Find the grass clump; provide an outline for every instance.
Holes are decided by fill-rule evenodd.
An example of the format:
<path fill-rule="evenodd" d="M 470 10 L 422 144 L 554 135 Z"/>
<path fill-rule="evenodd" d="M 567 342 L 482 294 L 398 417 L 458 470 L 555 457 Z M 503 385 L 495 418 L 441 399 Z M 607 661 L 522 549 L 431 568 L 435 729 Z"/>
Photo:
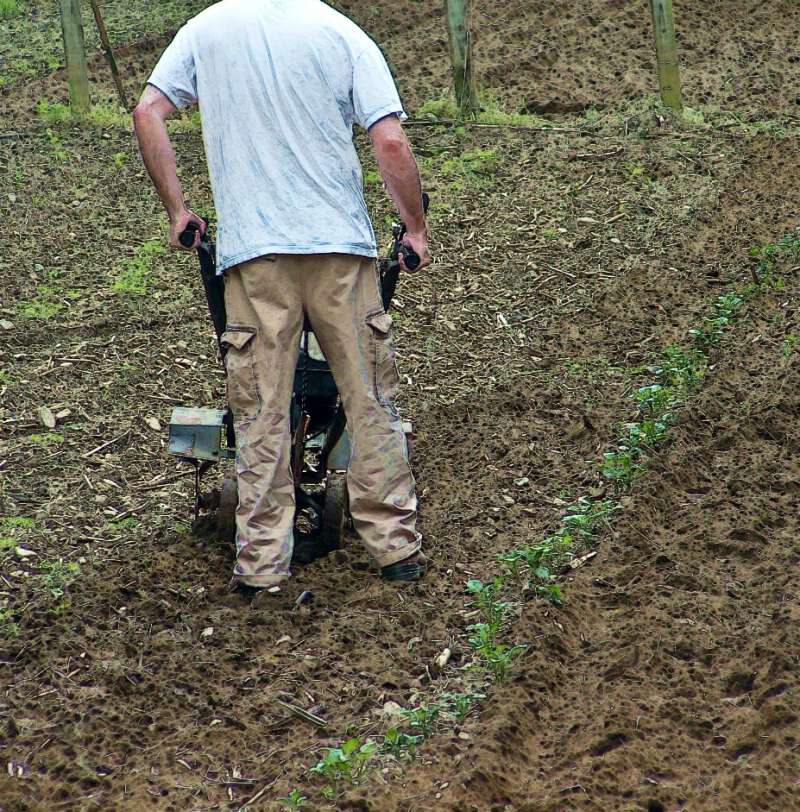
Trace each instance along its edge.
<path fill-rule="evenodd" d="M 479 109 L 473 120 L 478 124 L 546 129 L 554 126 L 551 122 L 539 116 L 524 112 L 509 112 L 503 108 L 497 98 L 487 92 L 480 92 Z M 418 118 L 444 122 L 458 122 L 463 120 L 462 114 L 452 94 L 446 94 L 436 99 L 432 99 L 425 101 L 415 113 Z"/>
<path fill-rule="evenodd" d="M 62 311 L 65 306 L 59 301 L 60 291 L 55 287 L 48 284 L 37 285 L 35 297 L 25 302 L 17 304 L 17 312 L 22 318 L 30 319 L 49 320 Z"/>
<path fill-rule="evenodd" d="M 155 281 L 154 272 L 155 259 L 166 253 L 166 249 L 160 240 L 151 240 L 146 242 L 138 248 L 134 257 L 123 263 L 124 270 L 117 277 L 112 286 L 112 290 L 116 293 L 136 297 L 141 297 L 149 294 Z"/>
<path fill-rule="evenodd" d="M 34 434 L 28 435 L 28 440 L 36 445 L 42 446 L 57 445 L 62 444 L 65 440 L 64 434 L 57 432 L 48 432 L 44 434 Z"/>
<path fill-rule="evenodd" d="M 0 637 L 11 638 L 17 638 L 20 634 L 20 629 L 19 624 L 15 621 L 15 617 L 11 609 L 0 609 Z"/>
<path fill-rule="evenodd" d="M 20 0 L 0 0 L 0 19 L 6 19 L 15 16 L 21 12 L 21 4 Z"/>
<path fill-rule="evenodd" d="M 56 560 L 41 562 L 38 567 L 40 575 L 40 587 L 56 599 L 63 597 L 67 588 L 77 579 L 81 572 L 80 565 L 76 562 L 66 562 L 60 558 Z"/>

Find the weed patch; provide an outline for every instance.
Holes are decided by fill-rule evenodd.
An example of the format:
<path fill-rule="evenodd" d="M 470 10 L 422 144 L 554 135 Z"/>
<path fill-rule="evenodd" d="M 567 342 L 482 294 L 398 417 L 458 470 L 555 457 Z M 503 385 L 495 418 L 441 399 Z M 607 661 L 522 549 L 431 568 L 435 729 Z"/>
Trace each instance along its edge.
<path fill-rule="evenodd" d="M 60 558 L 56 560 L 41 562 L 39 568 L 40 587 L 53 598 L 57 599 L 62 598 L 67 588 L 77 579 L 81 572 L 80 565 L 76 562 L 66 562 Z"/>
<path fill-rule="evenodd" d="M 150 240 L 139 247 L 134 257 L 124 262 L 124 270 L 120 272 L 113 284 L 112 289 L 115 293 L 135 297 L 147 296 L 151 291 L 155 280 L 154 273 L 155 260 L 166 253 L 166 249 L 160 240 Z"/>

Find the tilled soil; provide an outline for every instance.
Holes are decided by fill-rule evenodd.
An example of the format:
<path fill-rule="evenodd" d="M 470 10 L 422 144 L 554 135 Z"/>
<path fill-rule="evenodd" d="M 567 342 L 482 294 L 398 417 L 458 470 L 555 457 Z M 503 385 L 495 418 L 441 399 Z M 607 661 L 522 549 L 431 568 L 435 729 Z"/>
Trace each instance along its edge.
<path fill-rule="evenodd" d="M 681 342 L 719 292 L 750 277 L 749 248 L 794 229 L 800 198 L 796 139 L 748 138 L 739 132 L 658 130 L 651 119 L 614 130 L 575 122 L 557 132 L 410 129 L 433 200 L 435 267 L 401 282 L 395 314 L 404 380 L 403 409 L 415 426 L 414 458 L 432 572 L 421 586 L 381 584 L 353 538 L 342 552 L 297 571 L 288 591 L 255 610 L 225 592 L 232 551 L 188 530 L 191 482 L 165 454 L 163 430 L 173 404 L 221 404 L 223 385 L 192 258 L 159 253 L 163 222 L 126 129 L 45 127 L 17 117 L 14 138 L 0 141 L 4 177 L 0 213 L 10 239 L 0 259 L 2 286 L 0 349 L 2 415 L 0 512 L 34 524 L 2 531 L 34 558 L 0 548 L 0 751 L 9 770 L 0 779 L 0 809 L 234 809 L 261 792 L 252 808 L 279 809 L 278 796 L 301 787 L 313 808 L 396 810 L 787 810 L 798 806 L 796 690 L 797 458 L 793 430 L 798 379 L 796 277 L 749 307 L 696 398 L 681 411 L 672 439 L 625 500 L 625 513 L 592 562 L 566 581 L 564 609 L 533 601 L 518 608 L 510 637 L 529 646 L 511 677 L 461 724 L 443 723 L 408 764 L 386 757 L 355 786 L 326 803 L 323 783 L 307 774 L 323 749 L 351 736 L 379 739 L 387 728 L 385 702 L 413 705 L 438 691 L 486 690 L 474 669 L 464 630 L 475 621 L 464 581 L 496 574 L 498 553 L 545 536 L 570 500 L 601 485 L 593 463 L 633 412 L 629 393 L 649 377 L 645 367 L 668 343 Z M 191 205 L 211 211 L 197 131 L 175 134 Z M 80 574 L 57 596 L 42 574 L 57 560 L 80 564 Z M 381 188 L 368 184 L 377 229 L 383 235 L 389 214 Z M 310 710 L 328 722 L 321 730 L 289 714 L 279 700 Z M 42 424 L 41 406 L 66 414 L 52 431 Z M 307 611 L 292 607 L 302 589 L 316 596 Z M 447 646 L 453 657 L 443 670 L 433 661 Z"/>
<path fill-rule="evenodd" d="M 591 107 L 601 110 L 658 91 L 649 4 L 643 0 L 582 0 L 571 5 L 544 0 L 510 0 L 504 3 L 473 4 L 472 14 L 476 71 L 481 87 L 511 109 L 525 109 L 546 115 L 578 112 Z M 800 109 L 800 23 L 793 0 L 678 0 L 674 6 L 686 104 L 734 110 L 741 116 L 771 118 L 777 113 L 796 115 Z M 343 0 L 335 5 L 362 25 L 385 50 L 408 108 L 414 112 L 426 101 L 443 96 L 450 87 L 447 34 L 441 3 L 406 0 L 392 4 L 367 0 Z M 29 101 L 66 95 L 63 72 L 51 73 L 62 58 L 57 15 L 50 4 L 37 3 L 28 18 L 0 21 L 0 32 L 5 32 L 0 59 L 6 58 L 8 80 L 0 99 L 0 110 L 21 105 L 18 83 L 28 82 L 38 66 L 45 66 L 41 78 L 28 84 Z M 184 5 L 138 0 L 142 10 L 137 28 L 136 14 L 125 0 L 106 0 L 103 11 L 120 62 L 129 99 L 136 97 L 167 40 L 156 33 L 158 24 L 169 26 L 209 4 L 194 0 Z M 113 101 L 115 92 L 102 54 L 98 50 L 91 62 L 92 79 L 99 95 Z M 85 21 L 90 47 L 99 48 L 90 14 Z"/>

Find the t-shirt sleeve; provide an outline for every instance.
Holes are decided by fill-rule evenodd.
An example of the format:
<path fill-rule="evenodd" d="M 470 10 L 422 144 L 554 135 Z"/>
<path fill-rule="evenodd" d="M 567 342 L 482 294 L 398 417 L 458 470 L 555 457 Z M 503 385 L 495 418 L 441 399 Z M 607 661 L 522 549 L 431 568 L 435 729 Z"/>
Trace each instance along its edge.
<path fill-rule="evenodd" d="M 356 121 L 366 130 L 382 118 L 395 113 L 404 121 L 407 117 L 387 63 L 378 46 L 371 42 L 359 57 L 354 65 L 353 86 L 353 104 Z"/>
<path fill-rule="evenodd" d="M 162 55 L 148 81 L 166 95 L 177 108 L 185 108 L 197 102 L 196 71 L 193 50 L 191 46 L 191 36 L 185 25 L 178 33 Z"/>

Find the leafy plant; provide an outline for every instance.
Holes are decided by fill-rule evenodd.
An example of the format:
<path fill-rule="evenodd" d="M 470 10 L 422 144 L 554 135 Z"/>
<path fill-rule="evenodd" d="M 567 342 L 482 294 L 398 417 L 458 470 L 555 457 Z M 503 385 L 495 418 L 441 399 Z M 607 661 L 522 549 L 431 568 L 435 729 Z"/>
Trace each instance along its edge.
<path fill-rule="evenodd" d="M 491 175 L 499 161 L 499 157 L 496 151 L 490 149 L 482 150 L 467 151 L 459 156 L 449 159 L 442 164 L 441 171 L 444 176 L 463 175 L 471 177 L 477 177 Z"/>
<path fill-rule="evenodd" d="M 294 788 L 288 795 L 278 798 L 278 801 L 283 804 L 283 808 L 282 812 L 295 812 L 295 810 L 300 810 L 306 803 L 308 799 L 306 796 L 302 795 L 300 790 Z"/>
<path fill-rule="evenodd" d="M 62 444 L 65 440 L 64 435 L 58 432 L 50 432 L 43 434 L 34 434 L 28 435 L 28 440 L 36 445 L 45 446 Z"/>
<path fill-rule="evenodd" d="M 634 394 L 634 399 L 637 404 L 640 411 L 661 416 L 669 413 L 675 402 L 675 394 L 671 387 L 664 386 L 660 384 L 653 384 L 648 386 L 640 387 Z"/>
<path fill-rule="evenodd" d="M 387 730 L 384 736 L 384 740 L 381 746 L 381 752 L 389 754 L 399 758 L 409 757 L 413 755 L 417 747 L 424 739 L 424 735 L 412 735 L 402 732 L 396 728 L 392 728 Z"/>
<path fill-rule="evenodd" d="M 442 708 L 438 703 L 431 705 L 420 705 L 416 708 L 403 710 L 401 716 L 410 727 L 418 731 L 421 738 L 426 738 L 432 733 L 436 722 L 440 715 Z"/>
<path fill-rule="evenodd" d="M 622 445 L 615 451 L 603 453 L 603 460 L 600 466 L 600 471 L 603 477 L 622 487 L 629 487 L 643 468 L 638 462 L 641 455 L 638 449 Z"/>
<path fill-rule="evenodd" d="M 693 390 L 701 381 L 707 364 L 706 356 L 695 348 L 684 349 L 676 345 L 667 347 L 660 365 L 656 367 L 655 372 L 665 386 L 681 391 Z"/>
<path fill-rule="evenodd" d="M 715 303 L 713 314 L 703 320 L 703 327 L 690 330 L 690 334 L 693 338 L 696 345 L 702 348 L 718 343 L 722 335 L 730 325 L 734 316 L 744 303 L 745 299 L 739 292 L 730 292 L 719 297 Z"/>
<path fill-rule="evenodd" d="M 540 584 L 536 585 L 536 591 L 539 597 L 541 597 L 556 606 L 562 606 L 564 602 L 562 587 L 558 584 L 553 582 Z"/>
<path fill-rule="evenodd" d="M 573 532 L 585 538 L 593 536 L 598 530 L 602 524 L 606 522 L 611 515 L 621 509 L 621 505 L 615 500 L 593 501 L 585 497 L 581 497 L 576 504 L 570 505 L 567 509 L 566 515 L 562 517 L 562 522 Z"/>
<path fill-rule="evenodd" d="M 444 694 L 443 697 L 451 706 L 455 717 L 456 722 L 460 724 L 464 722 L 475 704 L 486 697 L 482 694 Z"/>
<path fill-rule="evenodd" d="M 48 320 L 57 314 L 63 309 L 63 305 L 56 300 L 57 295 L 51 286 L 45 285 L 41 285 L 37 287 L 37 295 L 29 301 L 20 303 L 17 307 L 17 311 L 23 318 Z"/>
<path fill-rule="evenodd" d="M 491 584 L 484 584 L 481 580 L 473 579 L 467 582 L 467 590 L 475 596 L 475 604 L 481 611 L 489 624 L 498 629 L 502 623 L 509 607 L 508 603 L 497 599 L 505 580 L 498 575 Z"/>
<path fill-rule="evenodd" d="M 4 517 L 0 519 L 0 531 L 7 532 L 15 529 L 26 530 L 32 530 L 36 528 L 36 522 L 33 518 L 21 516 L 12 516 L 8 517 Z"/>
<path fill-rule="evenodd" d="M 328 748 L 325 752 L 325 756 L 312 768 L 311 772 L 322 776 L 332 782 L 345 781 L 356 783 L 370 760 L 375 756 L 378 751 L 377 745 L 371 742 L 362 743 L 358 738 L 351 738 L 343 743 L 340 748 Z"/>
<path fill-rule="evenodd" d="M 501 683 L 506 681 L 510 667 L 516 658 L 524 651 L 526 647 L 518 645 L 511 646 L 498 642 L 496 638 L 497 630 L 484 622 L 470 627 L 472 635 L 469 639 L 470 646 L 479 658 L 482 666 L 491 672 L 496 683 Z"/>
<path fill-rule="evenodd" d="M 668 428 L 668 424 L 666 420 L 649 419 L 638 423 L 627 424 L 628 435 L 626 441 L 630 447 L 639 451 L 643 449 L 651 449 L 664 440 L 667 434 Z"/>

